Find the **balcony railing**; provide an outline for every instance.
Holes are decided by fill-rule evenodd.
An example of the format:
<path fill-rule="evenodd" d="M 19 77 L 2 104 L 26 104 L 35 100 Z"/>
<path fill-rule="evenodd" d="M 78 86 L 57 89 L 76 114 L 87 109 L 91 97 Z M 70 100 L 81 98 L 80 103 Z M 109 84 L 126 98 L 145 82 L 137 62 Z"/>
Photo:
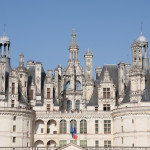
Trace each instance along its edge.
<path fill-rule="evenodd" d="M 150 147 L 85 147 L 82 149 L 87 150 L 150 150 Z M 32 147 L 33 148 L 29 147 L 0 147 L 0 150 L 59 150 L 60 147 L 36 147 L 38 148 Z"/>

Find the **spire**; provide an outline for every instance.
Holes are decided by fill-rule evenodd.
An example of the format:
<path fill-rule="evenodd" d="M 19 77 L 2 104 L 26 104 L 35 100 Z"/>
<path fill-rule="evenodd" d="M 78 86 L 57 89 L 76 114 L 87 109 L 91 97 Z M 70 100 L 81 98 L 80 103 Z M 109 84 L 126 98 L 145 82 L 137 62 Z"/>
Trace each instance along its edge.
<path fill-rule="evenodd" d="M 72 42 L 76 43 L 74 42 L 76 42 L 76 38 L 75 29 L 73 29 L 72 38 Z"/>
<path fill-rule="evenodd" d="M 69 49 L 78 49 L 78 46 L 76 42 L 76 38 L 75 29 L 73 29 L 72 36 L 72 41 L 69 47 Z"/>
<path fill-rule="evenodd" d="M 142 26 L 143 22 L 141 20 L 141 37 L 142 35 Z"/>

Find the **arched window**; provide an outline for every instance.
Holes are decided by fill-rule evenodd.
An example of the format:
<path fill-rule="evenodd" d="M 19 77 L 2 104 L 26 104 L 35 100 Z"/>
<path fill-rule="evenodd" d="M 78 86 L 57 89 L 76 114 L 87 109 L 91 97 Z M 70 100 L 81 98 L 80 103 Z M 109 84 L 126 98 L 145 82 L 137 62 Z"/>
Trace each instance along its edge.
<path fill-rule="evenodd" d="M 80 81 L 77 81 L 76 84 L 76 90 L 81 90 L 82 88 L 81 89 L 81 85 Z"/>
<path fill-rule="evenodd" d="M 66 133 L 66 120 L 61 120 L 60 123 L 60 133 Z"/>
<path fill-rule="evenodd" d="M 67 111 L 70 111 L 72 108 L 72 103 L 69 99 L 67 102 Z"/>
<path fill-rule="evenodd" d="M 77 124 L 76 120 L 71 120 L 70 123 L 70 127 L 71 125 L 74 131 L 74 127 L 75 128 L 77 132 Z"/>
<path fill-rule="evenodd" d="M 80 133 L 83 134 L 87 134 L 87 121 L 85 120 L 81 120 L 80 123 Z"/>
<path fill-rule="evenodd" d="M 69 90 L 70 86 L 70 81 L 68 81 L 66 85 L 66 90 Z"/>
<path fill-rule="evenodd" d="M 77 100 L 76 103 L 76 109 L 79 110 L 80 110 L 80 100 Z"/>

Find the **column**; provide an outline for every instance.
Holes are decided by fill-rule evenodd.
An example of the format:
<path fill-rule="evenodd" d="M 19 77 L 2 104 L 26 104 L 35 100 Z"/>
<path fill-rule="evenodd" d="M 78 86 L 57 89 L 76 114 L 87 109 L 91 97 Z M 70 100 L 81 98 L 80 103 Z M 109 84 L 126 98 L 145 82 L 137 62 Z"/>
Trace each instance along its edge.
<path fill-rule="evenodd" d="M 70 121 L 68 120 L 66 120 L 67 132 L 67 134 L 70 134 Z"/>

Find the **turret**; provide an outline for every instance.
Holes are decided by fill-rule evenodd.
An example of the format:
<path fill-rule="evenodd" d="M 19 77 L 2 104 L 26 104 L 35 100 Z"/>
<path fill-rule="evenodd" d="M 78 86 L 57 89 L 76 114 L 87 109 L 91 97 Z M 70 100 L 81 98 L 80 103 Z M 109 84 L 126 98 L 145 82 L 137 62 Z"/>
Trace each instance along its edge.
<path fill-rule="evenodd" d="M 79 48 L 76 42 L 76 37 L 75 30 L 73 30 L 72 37 L 72 41 L 69 47 L 69 61 L 78 61 L 78 54 Z"/>
<path fill-rule="evenodd" d="M 1 62 L 5 62 L 6 64 L 6 72 L 10 72 L 11 69 L 10 64 L 10 42 L 9 38 L 5 35 L 5 32 L 4 35 L 0 37 L 0 60 Z"/>

